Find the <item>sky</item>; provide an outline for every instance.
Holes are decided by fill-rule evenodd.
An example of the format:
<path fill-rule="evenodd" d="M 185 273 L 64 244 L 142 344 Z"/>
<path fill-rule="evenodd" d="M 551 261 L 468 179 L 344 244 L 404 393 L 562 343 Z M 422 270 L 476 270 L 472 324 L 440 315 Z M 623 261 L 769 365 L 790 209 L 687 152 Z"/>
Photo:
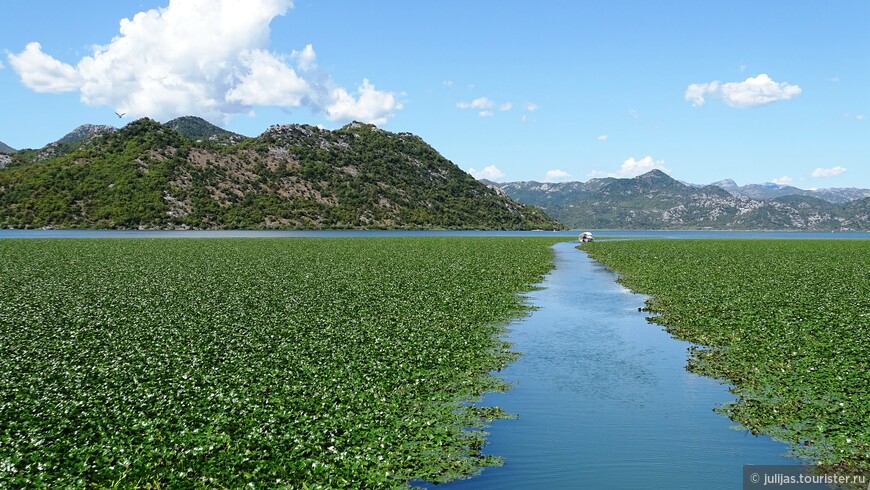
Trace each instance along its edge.
<path fill-rule="evenodd" d="M 500 181 L 584 181 L 598 177 L 633 177 L 656 167 L 684 182 L 705 184 L 728 178 L 743 184 L 773 182 L 804 188 L 849 187 L 870 188 L 870 0 L 734 0 L 726 2 L 615 0 L 548 0 L 537 2 L 506 0 L 381 0 L 369 2 L 342 0 L 31 0 L 4 3 L 0 50 L 0 141 L 16 148 L 40 148 L 85 123 L 121 126 L 143 116 L 163 122 L 182 115 L 200 116 L 231 131 L 255 137 L 274 124 L 303 123 L 334 130 L 354 120 L 376 124 L 387 131 L 416 133 L 459 167 L 477 177 Z"/>

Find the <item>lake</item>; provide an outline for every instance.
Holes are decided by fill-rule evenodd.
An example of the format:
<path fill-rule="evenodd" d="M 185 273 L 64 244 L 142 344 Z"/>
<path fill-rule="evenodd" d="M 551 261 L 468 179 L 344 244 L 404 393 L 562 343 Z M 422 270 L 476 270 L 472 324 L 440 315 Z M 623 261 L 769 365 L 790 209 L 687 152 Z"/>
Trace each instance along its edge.
<path fill-rule="evenodd" d="M 545 288 L 529 294 L 529 302 L 538 309 L 510 326 L 508 338 L 524 356 L 498 374 L 516 386 L 511 392 L 485 395 L 482 405 L 497 405 L 519 417 L 515 420 L 494 421 L 484 453 L 502 456 L 506 462 L 503 467 L 488 468 L 475 477 L 438 486 L 447 489 L 483 488 L 514 489 L 540 488 L 651 489 L 730 489 L 742 487 L 743 465 L 795 465 L 799 461 L 786 457 L 787 445 L 732 428 L 732 421 L 712 410 L 733 398 L 722 383 L 685 371 L 689 343 L 674 339 L 660 327 L 646 322 L 646 314 L 638 311 L 647 297 L 632 293 L 615 282 L 616 276 L 575 248 L 577 243 L 556 244 L 556 267 L 541 285 Z M 429 489 L 437 486 L 414 482 Z"/>
<path fill-rule="evenodd" d="M 741 488 L 744 465 L 795 465 L 799 461 L 786 457 L 787 445 L 732 428 L 732 422 L 712 409 L 733 399 L 726 385 L 685 371 L 688 343 L 675 340 L 660 327 L 647 322 L 644 313 L 638 311 L 646 299 L 616 284 L 616 276 L 575 248 L 576 241 L 555 245 L 555 269 L 543 280 L 542 289 L 528 294 L 528 302 L 536 308 L 530 315 L 511 324 L 507 338 L 524 356 L 498 374 L 516 386 L 511 392 L 486 394 L 482 405 L 497 405 L 519 417 L 514 420 L 498 420 L 492 424 L 485 453 L 504 457 L 505 465 L 486 469 L 476 477 L 436 486 L 440 488 L 483 488 L 714 489 Z M 142 231 L 91 230 L 0 230 L 0 238 L 139 238 L 463 236 L 577 236 L 577 232 L 387 231 Z M 870 233 L 841 233 L 593 230 L 596 237 L 693 238 L 719 238 L 868 239 Z M 413 482 L 417 486 L 437 487 L 423 482 Z"/>

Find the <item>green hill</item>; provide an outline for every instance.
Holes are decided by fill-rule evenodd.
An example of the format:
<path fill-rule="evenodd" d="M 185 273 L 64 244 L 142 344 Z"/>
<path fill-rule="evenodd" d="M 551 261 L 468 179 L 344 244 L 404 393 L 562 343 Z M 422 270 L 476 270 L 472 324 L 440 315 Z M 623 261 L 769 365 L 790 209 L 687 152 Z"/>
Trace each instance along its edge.
<path fill-rule="evenodd" d="M 183 116 L 164 123 L 164 126 L 171 128 L 183 135 L 195 141 L 200 142 L 208 141 L 223 146 L 227 146 L 237 144 L 247 138 L 245 136 L 225 130 L 201 118 L 194 116 Z"/>
<path fill-rule="evenodd" d="M 274 126 L 258 137 L 245 139 L 238 145 L 225 146 L 189 138 L 171 127 L 143 118 L 61 154 L 0 170 L 0 227 L 179 228 L 373 228 L 524 229 L 561 227 L 535 207 L 522 205 L 472 178 L 418 137 L 407 133 L 393 133 L 355 122 L 333 132 L 303 125 Z"/>
<path fill-rule="evenodd" d="M 108 125 L 101 125 L 85 124 L 79 126 L 59 139 L 39 149 L 23 149 L 15 152 L 12 163 L 19 165 L 34 163 L 54 158 L 60 157 L 90 144 L 102 136 L 111 134 L 118 129 Z"/>

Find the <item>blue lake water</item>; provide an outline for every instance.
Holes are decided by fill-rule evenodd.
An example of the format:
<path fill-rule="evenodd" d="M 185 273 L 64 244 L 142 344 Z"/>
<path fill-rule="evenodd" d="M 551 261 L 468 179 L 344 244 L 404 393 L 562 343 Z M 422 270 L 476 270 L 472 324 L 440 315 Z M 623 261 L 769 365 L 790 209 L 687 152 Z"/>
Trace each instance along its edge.
<path fill-rule="evenodd" d="M 529 294 L 529 302 L 538 309 L 510 326 L 508 338 L 524 356 L 498 374 L 516 386 L 511 392 L 485 395 L 482 405 L 497 405 L 518 416 L 516 420 L 494 421 L 484 453 L 503 456 L 504 466 L 485 469 L 479 476 L 442 485 L 414 484 L 430 488 L 557 489 L 741 489 L 744 465 L 794 465 L 800 462 L 786 457 L 787 445 L 732 428 L 735 424 L 712 409 L 733 399 L 726 386 L 713 379 L 698 376 L 685 371 L 688 343 L 674 339 L 657 325 L 649 324 L 638 309 L 647 297 L 633 294 L 615 282 L 616 276 L 575 248 L 577 243 L 556 244 L 556 266 L 541 285 L 546 288 Z"/>

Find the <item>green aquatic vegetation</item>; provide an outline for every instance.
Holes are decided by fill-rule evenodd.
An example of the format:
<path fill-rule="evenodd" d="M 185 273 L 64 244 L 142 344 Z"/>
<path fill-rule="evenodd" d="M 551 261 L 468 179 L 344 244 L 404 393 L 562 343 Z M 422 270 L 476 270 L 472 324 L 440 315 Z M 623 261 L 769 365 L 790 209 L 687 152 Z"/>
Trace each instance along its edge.
<path fill-rule="evenodd" d="M 794 453 L 826 465 L 866 471 L 870 466 L 870 258 L 870 240 L 659 240 L 585 244 L 582 249 L 620 274 L 620 281 L 633 290 L 653 296 L 647 301 L 648 310 L 658 315 L 651 318 L 677 337 L 699 344 L 692 351 L 688 366 L 691 371 L 729 381 L 738 400 L 719 409 L 753 433 L 766 433 L 794 445 Z"/>
<path fill-rule="evenodd" d="M 557 238 L 429 238 L 4 240 L 0 249 L 0 488 L 136 487 L 147 488 L 212 487 L 402 487 L 417 478 L 441 481 L 473 473 L 480 466 L 498 462 L 480 453 L 486 420 L 504 413 L 472 406 L 482 391 L 505 388 L 491 373 L 516 357 L 499 337 L 505 322 L 526 310 L 518 293 L 530 289 L 552 266 L 551 246 Z"/>

